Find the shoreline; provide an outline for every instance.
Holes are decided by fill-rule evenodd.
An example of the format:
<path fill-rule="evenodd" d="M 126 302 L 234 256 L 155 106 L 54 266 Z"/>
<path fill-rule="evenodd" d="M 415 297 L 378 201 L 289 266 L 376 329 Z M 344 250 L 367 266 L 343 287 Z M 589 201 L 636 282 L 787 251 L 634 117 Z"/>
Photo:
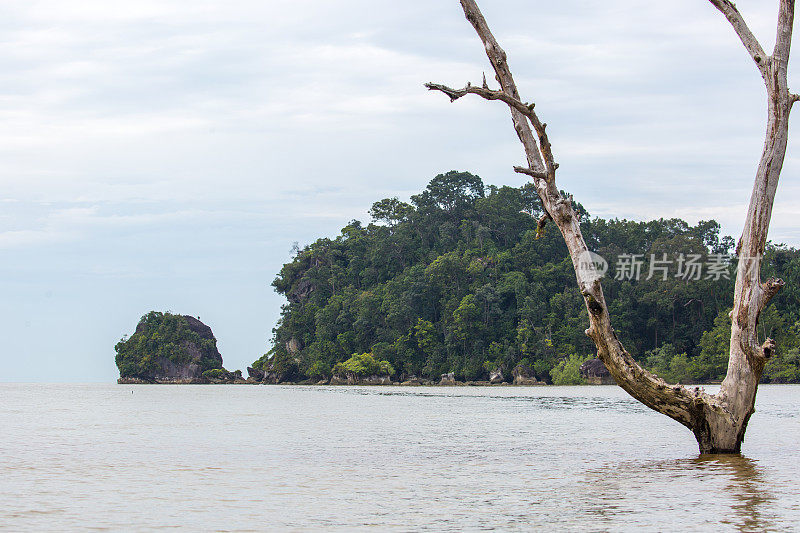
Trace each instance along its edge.
<path fill-rule="evenodd" d="M 364 386 L 386 387 L 391 386 L 414 387 L 464 387 L 468 386 L 487 387 L 526 387 L 553 386 L 544 382 L 517 384 L 509 382 L 496 383 L 477 381 L 446 383 L 431 382 L 419 383 L 399 382 L 377 383 L 369 381 L 348 383 L 331 383 L 328 379 L 324 382 L 318 381 L 309 382 L 309 380 L 294 382 L 286 382 L 272 383 L 249 380 L 216 382 L 203 379 L 171 380 L 145 380 L 137 378 L 117 378 L 117 384 L 126 385 L 249 385 L 285 386 L 321 386 L 331 387 Z"/>
<path fill-rule="evenodd" d="M 555 385 L 544 382 L 530 383 L 519 383 L 507 382 L 493 383 L 486 381 L 475 381 L 448 383 L 426 382 L 421 383 L 415 382 L 411 383 L 397 381 L 386 383 L 362 382 L 349 383 L 311 382 L 307 381 L 271 383 L 248 380 L 220 382 L 215 382 L 203 379 L 173 380 L 163 380 L 149 381 L 136 378 L 117 378 L 117 384 L 124 385 L 254 385 L 277 386 L 307 386 L 330 387 L 362 387 L 366 386 L 375 387 L 502 387 L 541 387 L 564 386 L 616 386 L 616 383 L 586 383 L 570 385 Z M 719 386 L 722 382 L 710 382 L 708 383 L 683 383 L 679 385 L 688 387 L 711 386 Z"/>

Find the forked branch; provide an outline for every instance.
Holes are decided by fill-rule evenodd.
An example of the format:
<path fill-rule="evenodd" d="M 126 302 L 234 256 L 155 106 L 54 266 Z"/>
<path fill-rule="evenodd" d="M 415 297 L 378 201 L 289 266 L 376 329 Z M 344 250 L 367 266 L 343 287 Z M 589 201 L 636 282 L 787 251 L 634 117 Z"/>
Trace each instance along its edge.
<path fill-rule="evenodd" d="M 528 167 L 514 167 L 516 172 L 531 176 L 546 213 L 537 226 L 541 229 L 550 217 L 562 233 L 575 269 L 578 286 L 588 311 L 590 326 L 585 332 L 595 343 L 598 355 L 619 385 L 642 403 L 678 421 L 693 431 L 703 452 L 738 452 L 754 403 L 756 389 L 765 358 L 774 352 L 774 343 L 770 342 L 752 349 L 760 304 L 768 301 L 782 286 L 781 280 L 771 280 L 762 286 L 758 281 L 757 264 L 754 277 L 742 282 L 745 262 L 740 261 L 733 321 L 730 365 L 719 395 L 709 395 L 697 388 L 690 390 L 679 385 L 670 385 L 641 367 L 623 347 L 612 327 L 600 280 L 589 276 L 579 268 L 588 251 L 578 220 L 569 200 L 563 197 L 555 183 L 556 165 L 544 124 L 538 119 L 533 106 L 521 100 L 504 52 L 494 37 L 474 0 L 460 0 L 465 14 L 480 38 L 500 84 L 500 91 L 489 90 L 484 77 L 482 88 L 469 85 L 462 89 L 453 89 L 444 85 L 428 83 L 427 88 L 445 93 L 454 101 L 468 94 L 475 94 L 485 99 L 502 101 L 510 108 L 515 129 L 527 155 Z M 770 120 L 767 139 L 740 247 L 743 254 L 758 258 L 763 251 L 772 203 L 785 152 L 788 114 L 791 106 L 800 96 L 791 94 L 785 84 L 793 20 L 794 0 L 781 0 L 776 47 L 773 57 L 768 57 L 733 3 L 727 0 L 708 0 L 728 19 L 762 75 L 770 95 Z M 745 359 L 756 361 L 749 366 Z"/>
<path fill-rule="evenodd" d="M 454 89 L 441 84 L 431 83 L 426 83 L 425 87 L 431 90 L 439 91 L 447 95 L 452 102 L 468 94 L 475 94 L 487 100 L 500 100 L 529 118 L 533 118 L 538 121 L 538 119 L 533 111 L 534 105 L 521 102 L 519 99 L 512 97 L 502 91 L 498 91 L 492 90 L 487 87 L 477 87 L 467 83 L 465 87 L 461 89 Z"/>
<path fill-rule="evenodd" d="M 500 86 L 500 91 L 510 100 L 497 99 L 509 104 L 516 132 L 525 149 L 528 161 L 528 168 L 533 172 L 546 174 L 547 181 L 554 182 L 557 165 L 554 160 L 551 146 L 546 131 L 546 124 L 540 121 L 535 113 L 533 104 L 523 104 L 507 61 L 507 55 L 496 40 L 480 10 L 474 0 L 461 0 L 461 4 L 467 19 L 472 25 L 481 39 Z M 437 84 L 428 84 L 427 87 L 441 90 Z M 450 97 L 459 92 L 448 88 Z M 488 90 L 484 75 L 483 89 Z M 472 85 L 472 94 L 479 94 Z"/>
<path fill-rule="evenodd" d="M 641 367 L 621 345 L 611 325 L 607 306 L 599 280 L 586 276 L 579 267 L 588 250 L 581 232 L 580 224 L 569 200 L 563 197 L 555 183 L 555 172 L 558 166 L 553 160 L 552 151 L 544 123 L 539 120 L 532 105 L 524 104 L 520 98 L 504 52 L 495 39 L 474 0 L 460 0 L 466 17 L 472 24 L 481 39 L 501 87 L 501 91 L 490 91 L 486 85 L 479 87 L 468 85 L 463 89 L 455 89 L 437 84 L 426 84 L 429 89 L 441 91 L 454 101 L 467 94 L 475 94 L 487 99 L 504 101 L 511 110 L 515 129 L 525 149 L 529 165 L 525 167 L 514 167 L 515 171 L 532 177 L 546 214 L 537 225 L 541 232 L 548 219 L 552 219 L 563 235 L 575 269 L 579 289 L 589 313 L 590 325 L 586 332 L 596 345 L 598 355 L 605 363 L 617 383 L 633 396 L 652 408 L 668 415 L 690 428 L 694 427 L 705 406 L 718 410 L 713 398 L 698 390 L 690 390 L 678 385 L 670 385 Z"/>
<path fill-rule="evenodd" d="M 546 131 L 546 123 L 541 122 L 534 110 L 535 104 L 522 102 L 518 97 L 514 97 L 502 90 L 493 90 L 489 89 L 484 75 L 482 87 L 473 86 L 469 82 L 463 89 L 454 89 L 444 85 L 428 82 L 424 86 L 430 90 L 439 91 L 447 95 L 452 102 L 468 94 L 475 94 L 487 100 L 498 100 L 505 103 L 516 113 L 528 120 L 538 136 L 537 155 L 541 156 L 544 161 L 544 171 L 530 168 L 526 169 L 519 167 L 518 171 L 542 179 L 554 179 L 558 164 L 554 162 L 552 150 Z"/>

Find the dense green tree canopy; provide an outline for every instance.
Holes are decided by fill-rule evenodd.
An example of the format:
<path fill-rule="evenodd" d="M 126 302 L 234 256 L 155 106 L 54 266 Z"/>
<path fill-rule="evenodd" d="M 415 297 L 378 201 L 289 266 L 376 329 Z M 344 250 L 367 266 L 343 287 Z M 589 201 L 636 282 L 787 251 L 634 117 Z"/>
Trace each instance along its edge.
<path fill-rule="evenodd" d="M 300 250 L 281 270 L 272 285 L 288 299 L 274 333 L 274 347 L 253 366 L 282 365 L 299 377 L 330 376 L 335 366 L 358 354 L 372 353 L 377 361 L 388 361 L 399 375 L 434 378 L 451 371 L 464 380 L 485 379 L 489 368 L 504 368 L 506 376 L 521 361 L 533 368 L 541 380 L 573 383 L 576 364 L 595 352 L 584 332 L 588 322 L 564 242 L 554 226 L 537 233 L 540 203 L 530 185 L 519 188 L 487 186 L 476 175 L 453 171 L 436 176 L 422 193 L 412 196 L 410 205 L 393 198 L 377 201 L 370 211 L 374 222 L 366 226 L 354 219 L 335 239 L 323 238 Z M 711 381 L 723 378 L 727 357 L 725 316 L 732 303 L 733 239 L 719 236 L 720 227 L 715 221 L 702 221 L 693 226 L 680 219 L 640 222 L 592 218 L 577 204 L 587 245 L 610 263 L 604 286 L 619 337 L 635 357 L 667 378 L 684 381 Z M 787 286 L 764 317 L 764 334 L 777 336 L 781 354 L 764 375 L 769 379 L 792 380 L 797 379 L 800 278 L 800 253 L 792 248 L 770 246 L 764 269 L 787 280 Z"/>

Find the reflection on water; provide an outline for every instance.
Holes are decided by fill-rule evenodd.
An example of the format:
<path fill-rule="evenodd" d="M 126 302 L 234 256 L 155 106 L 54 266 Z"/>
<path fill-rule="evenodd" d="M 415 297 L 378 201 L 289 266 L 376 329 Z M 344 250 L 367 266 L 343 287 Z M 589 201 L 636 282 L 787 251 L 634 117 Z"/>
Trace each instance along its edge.
<path fill-rule="evenodd" d="M 693 458 L 658 461 L 630 461 L 606 464 L 599 468 L 588 470 L 582 483 L 582 497 L 587 503 L 586 512 L 607 525 L 622 523 L 629 527 L 636 525 L 646 527 L 662 522 L 665 527 L 674 520 L 674 512 L 693 512 L 703 519 L 701 523 L 723 524 L 737 531 L 749 532 L 778 530 L 774 505 L 777 498 L 771 491 L 765 471 L 756 461 L 742 455 L 701 455 Z"/>
<path fill-rule="evenodd" d="M 773 528 L 774 524 L 769 516 L 769 503 L 776 498 L 770 493 L 768 485 L 765 480 L 764 471 L 758 467 L 757 462 L 744 456 L 736 455 L 715 455 L 711 456 L 701 456 L 694 461 L 701 465 L 712 465 L 712 470 L 716 470 L 729 476 L 730 479 L 725 489 L 733 496 L 735 502 L 731 509 L 736 520 L 730 522 L 741 531 L 765 531 Z"/>
<path fill-rule="evenodd" d="M 800 415 L 800 387 L 762 387 L 745 446 L 746 456 L 698 456 L 695 440 L 682 426 L 639 405 L 616 387 L 453 388 L 285 387 L 61 385 L 0 385 L 0 530 L 53 530 L 98 528 L 136 530 L 168 528 L 190 530 L 287 530 L 470 531 L 476 530 L 639 531 L 694 530 L 731 531 L 791 531 L 800 521 Z"/>

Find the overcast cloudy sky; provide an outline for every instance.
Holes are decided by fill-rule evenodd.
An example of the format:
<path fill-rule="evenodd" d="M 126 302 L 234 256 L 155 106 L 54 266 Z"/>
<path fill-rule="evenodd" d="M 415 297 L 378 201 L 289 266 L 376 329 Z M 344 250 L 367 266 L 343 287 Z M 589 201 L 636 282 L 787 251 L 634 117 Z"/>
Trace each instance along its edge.
<path fill-rule="evenodd" d="M 437 173 L 453 169 L 473 171 L 488 183 L 520 185 L 523 179 L 510 169 L 524 160 L 504 106 L 465 98 L 454 104 L 422 87 L 427 80 L 460 86 L 489 69 L 483 50 L 455 0 L 269 0 L 191 1 L 35 0 L 5 3 L 0 30 L 0 381 L 112 381 L 117 377 L 113 346 L 150 308 L 192 314 L 212 326 L 228 369 L 243 368 L 266 351 L 282 300 L 269 287 L 295 240 L 304 245 L 321 236 L 332 236 L 352 218 L 366 220 L 369 206 L 381 197 L 414 195 Z M 731 235 L 739 232 L 763 138 L 765 106 L 760 77 L 726 21 L 706 1 L 580 0 L 483 0 L 480 5 L 511 60 L 524 99 L 536 101 L 560 163 L 560 184 L 596 216 L 640 219 L 680 216 L 690 221 L 715 217 Z M 773 240 L 800 245 L 800 190 L 797 142 L 791 141 L 771 233 Z M 737 4 L 766 48 L 772 49 L 777 0 L 742 0 Z"/>

